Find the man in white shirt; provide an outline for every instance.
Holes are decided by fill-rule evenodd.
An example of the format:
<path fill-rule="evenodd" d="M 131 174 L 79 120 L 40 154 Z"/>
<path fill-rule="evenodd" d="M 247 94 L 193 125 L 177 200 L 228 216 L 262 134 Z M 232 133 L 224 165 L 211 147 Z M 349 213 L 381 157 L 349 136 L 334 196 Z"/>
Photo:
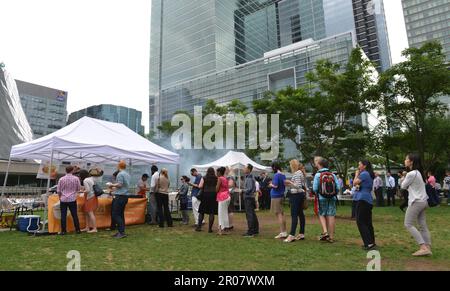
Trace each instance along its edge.
<path fill-rule="evenodd" d="M 373 182 L 373 188 L 376 198 L 376 203 L 377 207 L 384 207 L 383 185 L 383 183 L 382 179 L 379 174 L 380 173 L 375 173 L 375 178 Z"/>
<path fill-rule="evenodd" d="M 390 171 L 388 171 L 386 175 L 386 182 L 387 200 L 387 206 L 391 206 L 391 199 L 392 201 L 392 206 L 395 206 L 395 200 L 396 188 L 396 184 L 395 180 L 392 176 Z"/>
<path fill-rule="evenodd" d="M 156 193 L 157 189 L 156 188 L 158 182 L 159 176 L 158 168 L 154 165 L 153 165 L 151 169 L 151 175 L 150 192 L 149 197 L 148 212 L 149 224 L 152 225 L 157 225 L 157 212 Z"/>

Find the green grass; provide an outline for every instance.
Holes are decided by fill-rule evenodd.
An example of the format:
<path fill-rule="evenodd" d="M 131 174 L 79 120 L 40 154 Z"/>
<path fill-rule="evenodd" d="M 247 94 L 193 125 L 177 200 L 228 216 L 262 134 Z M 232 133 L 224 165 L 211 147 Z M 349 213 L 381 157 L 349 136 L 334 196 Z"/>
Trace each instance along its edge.
<path fill-rule="evenodd" d="M 338 219 L 335 244 L 322 243 L 316 240 L 320 230 L 317 218 L 312 215 L 312 209 L 308 210 L 307 225 L 307 241 L 287 244 L 272 238 L 280 231 L 271 213 L 260 212 L 261 236 L 251 239 L 240 237 L 245 229 L 245 218 L 243 214 L 236 214 L 235 219 L 237 228 L 232 235 L 220 237 L 214 234 L 203 233 L 195 233 L 191 226 L 177 226 L 172 229 L 163 229 L 147 226 L 134 226 L 127 229 L 129 237 L 119 241 L 111 238 L 111 233 L 103 231 L 95 235 L 35 237 L 16 232 L 0 232 L 0 270 L 66 270 L 67 261 L 66 255 L 69 250 L 78 250 L 81 254 L 81 264 L 82 270 L 227 270 L 233 271 L 246 270 L 259 271 L 282 270 L 365 270 L 367 265 L 366 252 L 360 249 L 361 242 L 355 222 L 349 219 L 350 207 L 341 205 L 338 210 Z M 434 243 L 433 258 L 414 258 L 410 255 L 418 248 L 403 226 L 403 213 L 397 208 L 383 208 L 374 210 L 374 224 L 382 259 L 382 270 L 450 270 L 450 208 L 445 206 L 428 210 L 428 222 Z"/>

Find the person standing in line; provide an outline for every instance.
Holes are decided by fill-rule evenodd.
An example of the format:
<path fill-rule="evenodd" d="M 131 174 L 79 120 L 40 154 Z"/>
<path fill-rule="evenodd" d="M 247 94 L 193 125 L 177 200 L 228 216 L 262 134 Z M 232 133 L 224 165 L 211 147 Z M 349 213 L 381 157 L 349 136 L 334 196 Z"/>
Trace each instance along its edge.
<path fill-rule="evenodd" d="M 305 240 L 305 232 L 306 220 L 303 207 L 306 199 L 306 172 L 304 166 L 297 160 L 291 160 L 290 165 L 291 171 L 293 175 L 291 180 L 286 180 L 286 185 L 291 187 L 290 191 L 291 195 L 289 199 L 291 206 L 291 219 L 292 217 L 291 230 L 289 237 L 283 242 L 290 243 L 296 241 Z M 296 234 L 297 226 L 300 219 L 300 231 L 297 237 Z"/>
<path fill-rule="evenodd" d="M 359 231 L 364 244 L 363 249 L 368 251 L 376 248 L 375 238 L 375 234 L 372 220 L 373 200 L 372 196 L 373 182 L 375 175 L 373 171 L 372 164 L 366 160 L 359 161 L 358 170 L 355 176 L 354 185 L 357 186 L 357 190 L 354 195 L 357 202 L 356 209 L 356 220 Z"/>
<path fill-rule="evenodd" d="M 180 210 L 182 214 L 182 223 L 183 225 L 187 225 L 189 224 L 188 203 L 188 197 L 189 187 L 188 182 L 189 184 L 190 180 L 187 176 L 182 176 L 181 179 L 181 183 L 182 183 L 178 194 L 180 203 Z"/>
<path fill-rule="evenodd" d="M 126 171 L 127 166 L 125 161 L 119 161 L 118 168 L 119 172 L 116 179 L 116 183 L 110 186 L 116 188 L 114 195 L 114 206 L 112 210 L 113 214 L 113 220 L 117 223 L 118 231 L 119 232 L 112 236 L 117 239 L 121 239 L 127 237 L 125 230 L 125 209 L 128 202 L 129 195 L 130 195 L 129 191 L 130 181 L 130 175 Z"/>
<path fill-rule="evenodd" d="M 274 239 L 285 239 L 288 237 L 286 224 L 286 220 L 284 214 L 283 204 L 284 200 L 286 187 L 285 186 L 286 176 L 282 172 L 281 166 L 277 163 L 272 163 L 272 169 L 275 174 L 269 186 L 271 189 L 271 210 L 276 216 L 278 220 L 280 227 L 280 233 Z"/>
<path fill-rule="evenodd" d="M 148 174 L 143 174 L 137 185 L 137 195 L 141 196 L 144 198 L 148 197 L 147 196 L 147 194 L 146 194 L 149 188 L 148 187 L 147 181 L 149 177 Z"/>
<path fill-rule="evenodd" d="M 173 222 L 170 211 L 169 206 L 169 192 L 170 182 L 167 169 L 162 169 L 158 179 L 156 183 L 156 187 L 155 194 L 156 192 L 157 211 L 159 218 L 159 227 L 163 229 L 165 225 L 164 222 L 166 222 L 168 227 L 173 227 Z"/>
<path fill-rule="evenodd" d="M 148 206 L 147 210 L 147 214 L 148 224 L 151 225 L 157 225 L 158 219 L 157 207 L 156 196 L 156 190 L 157 182 L 159 179 L 160 175 L 158 171 L 159 170 L 157 166 L 153 165 L 151 168 L 151 178 L 150 189 Z"/>
<path fill-rule="evenodd" d="M 399 196 L 403 198 L 403 201 L 399 208 L 400 208 L 402 212 L 404 212 L 408 205 L 408 191 L 404 189 L 401 188 L 401 186 L 406 177 L 407 173 L 406 171 L 404 172 L 400 172 L 399 175 Z"/>
<path fill-rule="evenodd" d="M 98 199 L 94 191 L 94 186 L 96 183 L 96 178 L 99 174 L 96 169 L 92 169 L 92 170 L 88 172 L 85 170 L 80 170 L 80 177 L 82 181 L 84 188 L 83 193 L 84 191 L 84 197 L 85 199 L 83 207 L 83 212 L 85 213 L 86 229 L 83 231 L 90 233 L 98 233 L 96 222 L 95 212 L 98 207 Z"/>
<path fill-rule="evenodd" d="M 447 203 L 450 207 L 450 170 L 447 170 L 446 173 L 446 175 L 443 181 L 443 187 L 444 193 L 447 198 Z"/>
<path fill-rule="evenodd" d="M 383 187 L 383 182 L 379 174 L 380 173 L 375 173 L 375 178 L 373 182 L 374 191 L 376 198 L 376 206 L 379 207 L 384 207 Z"/>
<path fill-rule="evenodd" d="M 225 176 L 226 168 L 220 167 L 217 171 L 218 180 L 216 187 L 218 207 L 218 235 L 223 235 L 230 227 L 229 221 L 228 210 L 231 198 L 229 193 L 228 182 Z"/>
<path fill-rule="evenodd" d="M 256 207 L 255 211 L 259 211 L 260 210 L 260 206 L 259 201 L 261 196 L 260 183 L 255 178 L 255 203 Z"/>
<path fill-rule="evenodd" d="M 253 165 L 249 164 L 244 168 L 245 179 L 244 182 L 244 203 L 248 228 L 247 232 L 242 236 L 251 238 L 259 234 L 259 222 L 255 210 L 256 209 L 255 194 L 256 190 L 255 179 L 252 173 L 253 169 Z"/>
<path fill-rule="evenodd" d="M 271 199 L 270 194 L 270 189 L 269 187 L 271 180 L 268 176 L 266 172 L 262 172 L 260 176 L 260 187 L 262 194 L 260 205 L 260 209 L 263 210 L 269 210 L 270 208 Z"/>
<path fill-rule="evenodd" d="M 390 206 L 391 206 L 391 199 L 392 201 L 392 206 L 395 206 L 395 193 L 396 193 L 395 189 L 396 183 L 394 177 L 392 177 L 391 171 L 388 171 L 386 175 L 386 180 L 387 198 L 387 205 Z"/>
<path fill-rule="evenodd" d="M 113 211 L 115 202 L 116 201 L 114 198 L 114 193 L 116 189 L 113 187 L 112 186 L 117 180 L 117 176 L 119 173 L 119 171 L 115 171 L 112 175 L 112 181 L 106 184 L 108 186 L 108 190 L 112 198 L 111 211 L 111 225 L 109 229 L 107 230 L 112 231 L 116 231 L 117 227 L 117 223 L 114 219 Z"/>
<path fill-rule="evenodd" d="M 228 210 L 229 219 L 229 223 L 230 227 L 229 226 L 228 231 L 233 230 L 234 228 L 234 223 L 233 225 L 234 220 L 235 204 L 236 200 L 237 200 L 240 194 L 239 190 L 236 185 L 235 181 L 233 177 L 229 177 L 228 180 L 228 184 L 231 201 L 230 202 Z"/>
<path fill-rule="evenodd" d="M 199 217 L 197 223 L 196 231 L 200 232 L 203 224 L 204 217 L 207 213 L 209 216 L 209 224 L 208 233 L 213 233 L 213 228 L 215 216 L 218 212 L 217 193 L 216 188 L 218 179 L 215 173 L 214 168 L 208 168 L 207 172 L 200 182 L 199 188 L 202 189 L 200 200 L 201 202 L 199 208 Z"/>
<path fill-rule="evenodd" d="M 67 232 L 66 224 L 67 218 L 67 209 L 69 209 L 74 223 L 76 233 L 79 234 L 81 233 L 80 226 L 77 209 L 77 197 L 78 193 L 81 189 L 81 186 L 79 178 L 74 176 L 73 174 L 74 167 L 70 166 L 66 166 L 66 175 L 59 180 L 57 186 L 57 194 L 59 195 L 61 212 L 61 230 L 60 235 L 65 235 Z"/>
<path fill-rule="evenodd" d="M 432 254 L 431 245 L 432 247 L 431 239 L 431 235 L 428 228 L 426 220 L 426 211 L 429 206 L 428 203 L 428 197 L 425 186 L 425 180 L 422 175 L 423 171 L 420 156 L 416 154 L 409 154 L 405 160 L 405 165 L 408 170 L 408 172 L 401 186 L 402 189 L 408 190 L 409 195 L 408 208 L 405 217 L 405 226 L 420 246 L 419 250 L 412 255 L 416 257 L 427 256 L 431 256 Z M 420 227 L 420 232 L 414 225 L 417 221 Z"/>
<path fill-rule="evenodd" d="M 436 189 L 436 179 L 432 172 L 430 171 L 428 171 L 427 176 L 427 183 L 431 185 L 432 187 Z"/>
<path fill-rule="evenodd" d="M 325 159 L 321 157 L 315 157 L 315 165 L 318 170 L 314 177 L 313 188 L 313 192 L 318 195 L 319 209 L 319 217 L 323 232 L 319 238 L 320 241 L 326 241 L 330 243 L 334 243 L 337 206 L 337 199 L 336 197 L 339 190 L 339 185 L 337 177 L 333 174 L 332 174 L 328 168 L 329 162 Z"/>
<path fill-rule="evenodd" d="M 197 169 L 193 168 L 190 170 L 191 176 L 195 177 L 194 178 L 194 182 L 188 184 L 192 187 L 191 193 L 193 216 L 194 214 L 195 227 L 197 227 L 198 220 L 199 216 L 199 207 L 201 202 L 199 198 L 198 197 L 200 193 L 200 186 L 199 186 L 202 179 L 202 175 L 198 173 Z M 202 223 L 203 225 L 203 221 L 202 219 Z"/>

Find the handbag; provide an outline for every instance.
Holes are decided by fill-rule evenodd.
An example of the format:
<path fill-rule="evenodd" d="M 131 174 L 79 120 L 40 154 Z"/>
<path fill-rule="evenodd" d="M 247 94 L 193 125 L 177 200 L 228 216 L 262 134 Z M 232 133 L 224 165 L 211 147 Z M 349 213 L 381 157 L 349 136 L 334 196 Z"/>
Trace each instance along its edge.
<path fill-rule="evenodd" d="M 302 206 L 303 210 L 307 210 L 309 207 L 309 202 L 306 196 L 302 204 Z"/>

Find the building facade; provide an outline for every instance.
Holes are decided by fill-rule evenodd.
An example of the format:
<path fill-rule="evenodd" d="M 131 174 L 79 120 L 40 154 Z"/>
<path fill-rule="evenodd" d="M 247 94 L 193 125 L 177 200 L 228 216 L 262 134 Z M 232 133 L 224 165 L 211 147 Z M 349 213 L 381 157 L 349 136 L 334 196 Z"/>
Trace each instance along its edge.
<path fill-rule="evenodd" d="M 92 106 L 72 113 L 69 116 L 68 121 L 68 125 L 86 116 L 89 117 L 106 121 L 123 124 L 135 132 L 142 135 L 145 133 L 142 124 L 142 112 L 135 110 L 135 109 L 119 106 L 103 104 L 103 105 Z"/>
<path fill-rule="evenodd" d="M 21 104 L 19 94 L 17 90 L 17 86 L 15 81 L 8 72 L 5 65 L 0 62 L 0 134 L 1 138 L 0 147 L 0 160 L 8 160 L 10 155 L 11 147 L 15 145 L 31 141 L 33 138 L 33 133 Z"/>
<path fill-rule="evenodd" d="M 68 93 L 62 90 L 54 89 L 34 84 L 18 80 L 16 80 L 17 86 L 23 109 L 27 117 L 29 123 L 33 131 L 34 137 L 36 139 L 54 132 L 62 128 L 66 125 L 67 117 L 67 101 Z"/>
<path fill-rule="evenodd" d="M 434 40 L 440 41 L 442 45 L 448 61 L 450 61 L 450 0 L 402 0 L 406 27 L 410 47 L 419 47 L 426 42 Z"/>
<path fill-rule="evenodd" d="M 378 33 L 379 28 L 385 27 L 385 23 L 378 25 L 377 14 L 384 16 L 381 0 L 375 0 L 379 5 L 379 9 L 367 10 L 366 1 L 360 0 L 266 0 L 152 0 L 151 46 L 150 59 L 150 94 L 149 99 L 150 129 L 155 130 L 160 123 L 171 119 L 173 113 L 179 110 L 192 111 L 194 106 L 203 104 L 208 99 L 214 99 L 220 104 L 239 99 L 250 105 L 253 100 L 261 98 L 266 91 L 282 89 L 288 85 L 297 86 L 304 84 L 305 72 L 312 70 L 316 61 L 321 58 L 327 58 L 339 62 L 346 62 L 351 49 L 358 43 L 370 59 L 375 62 L 380 71 L 390 66 L 390 55 L 386 31 Z M 380 39 L 385 37 L 387 48 L 386 63 L 380 53 Z M 286 57 L 286 53 L 294 56 Z M 300 50 L 304 53 L 295 52 Z"/>

